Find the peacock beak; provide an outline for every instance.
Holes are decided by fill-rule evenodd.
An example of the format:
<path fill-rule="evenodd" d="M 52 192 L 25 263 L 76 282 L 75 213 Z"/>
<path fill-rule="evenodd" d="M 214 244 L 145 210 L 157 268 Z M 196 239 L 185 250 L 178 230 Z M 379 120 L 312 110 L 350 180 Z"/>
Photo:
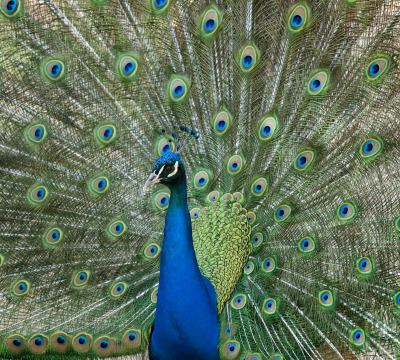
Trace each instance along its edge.
<path fill-rule="evenodd" d="M 160 175 L 163 171 L 165 164 L 158 172 L 158 174 L 156 170 L 152 173 L 151 174 L 147 180 L 142 190 L 144 192 L 153 185 L 161 181 Z"/>

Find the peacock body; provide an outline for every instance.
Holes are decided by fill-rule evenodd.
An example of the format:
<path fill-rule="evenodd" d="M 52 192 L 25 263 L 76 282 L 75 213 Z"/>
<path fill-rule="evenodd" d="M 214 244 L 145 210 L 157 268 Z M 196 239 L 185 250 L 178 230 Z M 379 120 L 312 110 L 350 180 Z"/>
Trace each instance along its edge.
<path fill-rule="evenodd" d="M 130 356 L 146 359 L 271 359 L 396 359 L 400 350 L 400 287 L 399 258 L 400 220 L 400 103 L 398 58 L 400 45 L 400 1 L 327 0 L 286 1 L 262 0 L 0 0 L 0 304 L 0 357 L 6 359 L 73 359 Z"/>

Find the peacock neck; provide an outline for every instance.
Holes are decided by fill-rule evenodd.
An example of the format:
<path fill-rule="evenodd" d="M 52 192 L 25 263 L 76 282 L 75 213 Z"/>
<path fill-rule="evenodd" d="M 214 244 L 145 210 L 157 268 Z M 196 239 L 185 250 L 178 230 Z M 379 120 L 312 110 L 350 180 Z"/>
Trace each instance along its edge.
<path fill-rule="evenodd" d="M 151 359 L 169 359 L 173 358 L 186 359 L 218 359 L 217 351 L 219 332 L 219 326 L 217 312 L 217 300 L 215 291 L 210 282 L 200 274 L 194 250 L 190 217 L 187 202 L 186 179 L 182 178 L 179 182 L 169 186 L 171 192 L 169 205 L 165 220 L 164 237 L 161 255 L 160 273 L 155 324 L 151 342 Z M 209 340 L 204 342 L 204 337 Z M 179 351 L 178 358 L 176 351 Z"/>

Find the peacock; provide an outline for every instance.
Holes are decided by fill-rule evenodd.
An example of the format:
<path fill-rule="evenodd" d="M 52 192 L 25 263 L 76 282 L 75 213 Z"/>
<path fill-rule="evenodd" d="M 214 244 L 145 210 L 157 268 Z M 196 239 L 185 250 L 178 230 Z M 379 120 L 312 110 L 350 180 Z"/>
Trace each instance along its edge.
<path fill-rule="evenodd" d="M 400 353 L 400 4 L 399 0 L 0 0 L 0 359 L 73 359 L 106 358 L 168 360 L 250 360 L 399 359 Z"/>

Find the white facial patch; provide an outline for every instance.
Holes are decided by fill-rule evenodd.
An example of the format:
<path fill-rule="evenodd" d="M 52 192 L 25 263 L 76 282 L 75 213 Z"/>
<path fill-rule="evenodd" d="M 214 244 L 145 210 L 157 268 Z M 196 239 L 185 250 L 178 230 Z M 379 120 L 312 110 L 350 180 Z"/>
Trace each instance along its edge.
<path fill-rule="evenodd" d="M 179 163 L 177 160 L 174 165 L 174 171 L 166 177 L 170 177 L 176 174 L 178 170 L 179 164 Z"/>

